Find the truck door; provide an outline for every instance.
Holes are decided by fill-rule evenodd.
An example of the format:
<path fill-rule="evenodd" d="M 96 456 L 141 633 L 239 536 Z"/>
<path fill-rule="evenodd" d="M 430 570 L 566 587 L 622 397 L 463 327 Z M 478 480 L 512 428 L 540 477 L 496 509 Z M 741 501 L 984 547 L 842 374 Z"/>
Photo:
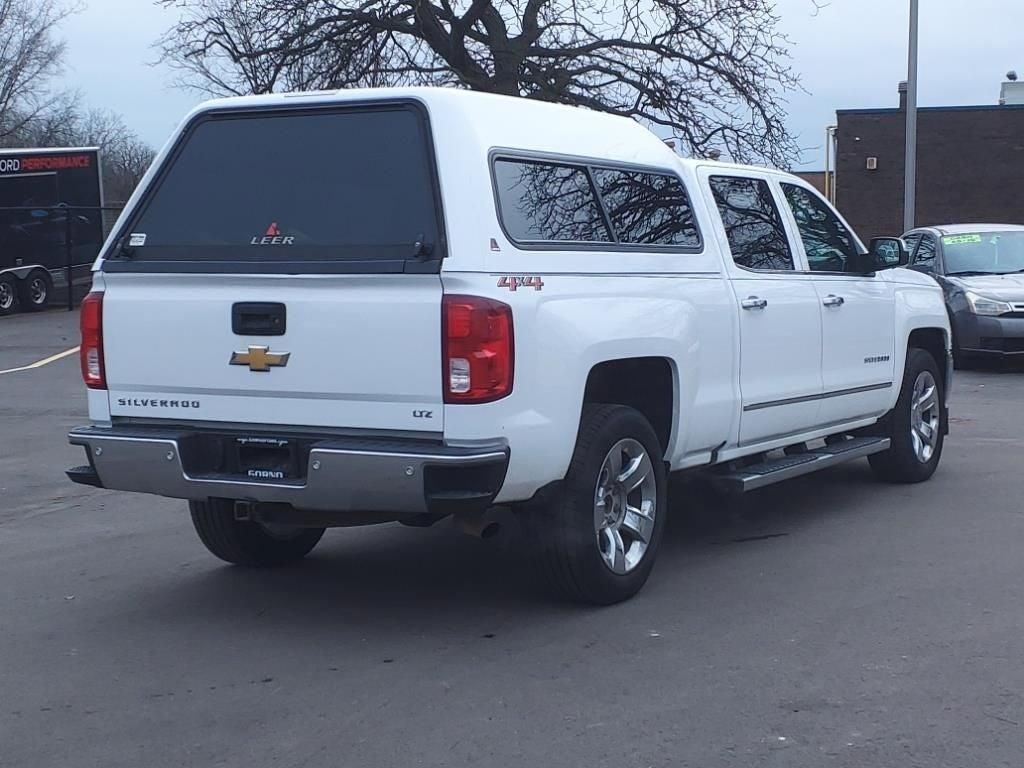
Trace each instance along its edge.
<path fill-rule="evenodd" d="M 822 333 L 817 293 L 809 276 L 796 272 L 796 261 L 775 196 L 774 185 L 766 174 L 738 169 L 703 168 L 705 192 L 719 213 L 718 235 L 725 252 L 731 254 L 727 267 L 736 300 L 739 319 L 741 413 L 739 440 L 741 445 L 753 444 L 809 430 L 819 424 L 822 387 L 821 373 Z"/>
<path fill-rule="evenodd" d="M 887 410 L 892 399 L 895 350 L 895 323 L 894 288 L 887 273 L 862 274 L 857 272 L 856 256 L 861 248 L 851 230 L 826 201 L 810 188 L 787 180 L 780 183 L 788 208 L 800 237 L 819 300 L 823 335 L 822 369 L 823 391 L 821 423 L 833 423 L 880 415 Z"/>

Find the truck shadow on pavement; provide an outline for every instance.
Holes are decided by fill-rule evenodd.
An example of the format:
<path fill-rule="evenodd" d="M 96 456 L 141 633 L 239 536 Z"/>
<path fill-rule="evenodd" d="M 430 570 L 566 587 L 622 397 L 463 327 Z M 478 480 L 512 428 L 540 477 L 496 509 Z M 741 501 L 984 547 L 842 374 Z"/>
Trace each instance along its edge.
<path fill-rule="evenodd" d="M 481 633 L 516 616 L 533 620 L 594 613 L 549 595 L 530 569 L 523 531 L 509 512 L 497 515 L 504 528 L 496 538 L 482 542 L 457 533 L 446 520 L 428 531 L 392 525 L 368 529 L 329 530 L 318 548 L 302 563 L 276 570 L 257 570 L 219 565 L 196 542 L 195 557 L 176 571 L 140 588 L 147 594 L 133 598 L 148 620 L 201 624 L 204 629 L 221 624 L 233 634 L 239 626 L 265 629 L 268 624 L 297 629 L 344 628 L 370 636 L 415 630 L 431 633 L 476 627 Z M 712 563 L 718 557 L 726 568 L 732 547 L 763 546 L 773 538 L 798 535 L 804 529 L 840 515 L 855 516 L 877 501 L 879 489 L 867 466 L 858 463 L 737 498 L 722 497 L 690 482 L 676 487 L 669 525 L 652 579 L 636 599 L 611 610 L 642 611 L 648 602 L 691 583 L 693 562 Z M 845 500 L 842 505 L 823 503 L 823 499 L 839 495 Z"/>

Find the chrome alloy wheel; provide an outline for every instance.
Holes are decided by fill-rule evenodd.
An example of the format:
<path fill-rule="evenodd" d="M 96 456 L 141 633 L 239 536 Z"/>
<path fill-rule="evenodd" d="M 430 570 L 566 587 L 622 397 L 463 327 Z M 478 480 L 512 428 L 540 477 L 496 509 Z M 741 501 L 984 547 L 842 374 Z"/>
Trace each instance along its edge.
<path fill-rule="evenodd" d="M 614 573 L 622 575 L 630 572 L 638 566 L 643 559 L 653 535 L 657 510 L 657 481 L 650 457 L 641 443 L 628 437 L 616 443 L 607 454 L 601 467 L 595 491 L 594 512 L 594 524 L 598 547 L 605 563 Z"/>
<path fill-rule="evenodd" d="M 15 299 L 15 295 L 14 286 L 10 283 L 6 281 L 0 281 L 0 310 L 10 310 L 13 306 Z"/>
<path fill-rule="evenodd" d="M 33 305 L 40 306 L 46 303 L 48 291 L 47 281 L 41 277 L 36 277 L 30 281 L 28 288 L 28 295 L 30 300 Z"/>
<path fill-rule="evenodd" d="M 910 421 L 911 441 L 916 457 L 923 465 L 932 459 L 939 439 L 940 423 L 940 408 L 937 383 L 931 372 L 923 370 L 916 379 L 911 398 L 911 416 Z"/>

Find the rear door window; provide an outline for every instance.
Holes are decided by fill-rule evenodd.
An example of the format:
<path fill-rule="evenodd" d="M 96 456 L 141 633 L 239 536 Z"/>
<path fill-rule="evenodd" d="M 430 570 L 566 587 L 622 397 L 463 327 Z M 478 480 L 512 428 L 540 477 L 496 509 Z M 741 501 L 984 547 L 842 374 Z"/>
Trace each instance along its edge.
<path fill-rule="evenodd" d="M 613 242 L 586 169 L 578 166 L 534 161 L 499 159 L 493 165 L 502 222 L 510 238 L 519 242 L 559 242 L 604 243 Z"/>
<path fill-rule="evenodd" d="M 126 234 L 133 245 L 132 260 L 244 262 L 313 260 L 381 263 L 443 255 L 442 229 L 426 117 L 414 107 L 398 105 L 295 112 L 226 114 L 202 119 L 189 132 Z"/>
<path fill-rule="evenodd" d="M 793 271 L 795 267 L 787 235 L 769 184 L 763 179 L 722 176 L 710 177 L 709 183 L 719 211 L 734 261 L 739 266 L 747 269 L 761 271 Z"/>

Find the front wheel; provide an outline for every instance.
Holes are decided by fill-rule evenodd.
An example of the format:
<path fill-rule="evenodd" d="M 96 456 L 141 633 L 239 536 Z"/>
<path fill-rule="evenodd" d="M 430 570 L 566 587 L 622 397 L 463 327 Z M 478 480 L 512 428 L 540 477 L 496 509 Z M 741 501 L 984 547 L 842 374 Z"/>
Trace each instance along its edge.
<path fill-rule="evenodd" d="M 316 546 L 324 532 L 324 528 L 309 528 L 270 526 L 252 521 L 235 519 L 234 504 L 231 500 L 212 499 L 205 502 L 189 502 L 193 524 L 202 542 L 213 555 L 232 564 L 263 567 L 281 566 L 302 559 Z"/>
<path fill-rule="evenodd" d="M 946 429 L 944 405 L 945 395 L 942 379 L 937 363 L 929 352 L 918 348 L 909 350 L 900 396 L 896 406 L 889 416 L 891 446 L 889 450 L 868 457 L 871 467 L 879 478 L 890 482 L 913 483 L 926 481 L 935 473 L 941 457 Z"/>
<path fill-rule="evenodd" d="M 658 439 L 647 419 L 634 409 L 618 405 L 585 405 L 573 459 L 561 488 L 549 505 L 526 510 L 526 528 L 540 572 L 555 590 L 576 601 L 600 605 L 614 604 L 632 597 L 644 586 L 651 572 L 664 531 L 666 516 L 666 472 Z"/>

